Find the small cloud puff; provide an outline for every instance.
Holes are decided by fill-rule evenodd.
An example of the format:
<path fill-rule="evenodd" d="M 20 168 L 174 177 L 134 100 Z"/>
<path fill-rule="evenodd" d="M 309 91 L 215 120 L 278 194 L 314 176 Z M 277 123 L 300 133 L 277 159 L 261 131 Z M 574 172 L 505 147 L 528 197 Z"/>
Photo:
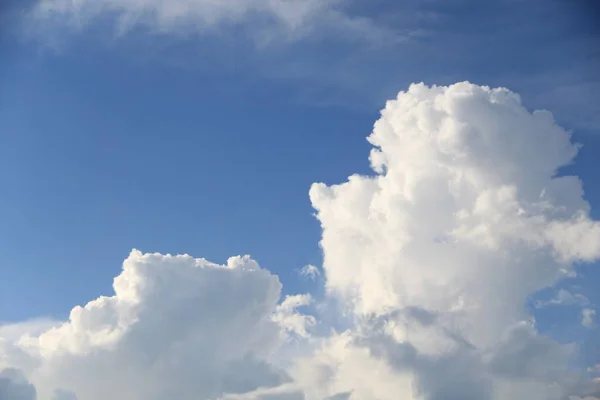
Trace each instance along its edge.
<path fill-rule="evenodd" d="M 581 324 L 586 328 L 591 329 L 595 326 L 595 322 L 596 310 L 589 308 L 584 308 L 581 313 Z"/>
<path fill-rule="evenodd" d="M 314 265 L 310 264 L 305 266 L 300 269 L 299 274 L 304 277 L 314 280 L 321 275 L 320 270 Z"/>

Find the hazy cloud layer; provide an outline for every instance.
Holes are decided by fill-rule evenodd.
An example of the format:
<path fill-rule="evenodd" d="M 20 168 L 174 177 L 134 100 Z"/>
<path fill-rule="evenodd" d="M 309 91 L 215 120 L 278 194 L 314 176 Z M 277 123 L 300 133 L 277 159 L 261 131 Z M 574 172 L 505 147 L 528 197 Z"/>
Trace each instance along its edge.
<path fill-rule="evenodd" d="M 34 386 L 29 383 L 21 371 L 11 368 L 0 371 L 0 399 L 5 400 L 36 400 L 36 390 Z"/>
<path fill-rule="evenodd" d="M 549 111 L 528 112 L 516 93 L 462 82 L 448 87 L 429 87 L 417 83 L 387 103 L 370 136 L 372 176 L 353 176 L 339 185 L 314 184 L 309 193 L 322 227 L 323 275 L 328 297 L 348 316 L 350 327 L 340 333 L 326 326 L 314 333 L 320 319 L 301 312 L 314 301 L 304 294 L 281 297 L 280 280 L 248 257 L 232 257 L 225 266 L 190 257 L 131 252 L 114 284 L 114 294 L 73 309 L 68 321 L 35 327 L 5 327 L 0 332 L 12 332 L 0 342 L 0 368 L 10 372 L 0 375 L 0 393 L 12 400 L 53 399 L 105 400 L 226 399 L 479 400 L 563 400 L 571 395 L 583 398 L 596 390 L 583 369 L 572 366 L 578 346 L 561 344 L 540 334 L 526 308 L 528 297 L 568 276 L 577 262 L 593 261 L 600 256 L 600 224 L 591 219 L 578 177 L 556 175 L 557 169 L 573 161 L 578 149 L 566 131 L 555 124 Z"/>
<path fill-rule="evenodd" d="M 591 329 L 595 326 L 595 320 L 596 312 L 594 309 L 588 308 L 584 308 L 581 313 L 581 322 L 584 327 Z"/>
<path fill-rule="evenodd" d="M 362 41 L 368 43 L 395 42 L 404 38 L 395 31 L 362 16 L 347 13 L 347 0 L 168 0 L 38 0 L 29 16 L 33 23 L 54 29 L 67 27 L 81 28 L 99 18 L 115 18 L 117 33 L 122 34 L 136 27 L 145 27 L 155 32 L 168 33 L 208 33 L 223 32 L 222 28 L 231 28 L 242 29 L 246 35 L 251 35 L 259 46 L 304 39 L 315 35 Z"/>

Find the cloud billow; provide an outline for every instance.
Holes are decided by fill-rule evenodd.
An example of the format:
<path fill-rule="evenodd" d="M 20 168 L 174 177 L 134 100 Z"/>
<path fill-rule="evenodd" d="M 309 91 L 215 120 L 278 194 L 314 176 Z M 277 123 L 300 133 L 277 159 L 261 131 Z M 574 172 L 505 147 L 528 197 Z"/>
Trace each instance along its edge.
<path fill-rule="evenodd" d="M 370 158 L 374 174 L 366 176 L 353 175 L 340 185 L 313 184 L 309 194 L 322 228 L 322 278 L 327 294 L 323 301 L 334 300 L 352 323 L 341 333 L 328 326 L 312 329 L 327 320 L 298 311 L 315 300 L 302 294 L 281 299 L 281 285 L 277 277 L 247 257 L 232 257 L 225 266 L 190 257 L 131 252 L 114 284 L 114 294 L 73 309 L 68 321 L 0 340 L 0 367 L 23 370 L 20 380 L 6 378 L 0 392 L 17 384 L 24 395 L 13 400 L 50 399 L 58 393 L 82 400 L 250 399 L 453 400 L 561 400 L 594 392 L 593 383 L 572 362 L 577 346 L 562 344 L 539 334 L 525 304 L 530 296 L 568 276 L 578 262 L 592 261 L 600 257 L 600 224 L 590 218 L 580 179 L 556 174 L 560 167 L 571 163 L 579 149 L 547 111 L 528 112 L 514 92 L 461 82 L 444 88 L 416 83 L 387 103 L 368 140 L 373 146 Z"/>
<path fill-rule="evenodd" d="M 370 158 L 375 176 L 351 176 L 347 182 L 331 186 L 316 183 L 309 192 L 323 230 L 324 268 L 328 293 L 342 300 L 356 317 L 358 328 L 337 339 L 349 341 L 345 348 L 354 347 L 361 358 L 381 354 L 368 361 L 380 366 L 381 359 L 396 358 L 381 365 L 398 383 L 386 393 L 374 395 L 373 386 L 386 386 L 387 375 L 365 374 L 365 387 L 359 392 L 357 378 L 338 366 L 331 381 L 336 383 L 330 392 L 354 390 L 353 398 L 397 398 L 399 392 L 407 398 L 444 399 L 560 399 L 579 383 L 578 373 L 567 368 L 575 349 L 539 336 L 525 306 L 528 298 L 543 288 L 553 285 L 573 269 L 576 262 L 591 261 L 600 256 L 600 224 L 589 217 L 589 205 L 584 201 L 582 185 L 578 177 L 557 175 L 559 168 L 571 163 L 577 152 L 568 132 L 556 125 L 549 111 L 530 112 L 522 106 L 519 96 L 503 88 L 493 89 L 464 82 L 445 87 L 415 84 L 387 104 L 368 139 L 374 146 Z M 415 307 L 436 316 L 434 323 L 425 324 L 401 311 Z M 386 321 L 377 332 L 370 332 L 373 315 Z M 354 363 L 331 349 L 320 350 L 332 358 Z"/>

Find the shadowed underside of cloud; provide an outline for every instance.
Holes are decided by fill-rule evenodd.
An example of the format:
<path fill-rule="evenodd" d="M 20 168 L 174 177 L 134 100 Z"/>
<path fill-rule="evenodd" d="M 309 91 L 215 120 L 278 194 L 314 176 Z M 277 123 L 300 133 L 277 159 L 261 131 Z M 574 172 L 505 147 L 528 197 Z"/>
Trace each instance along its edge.
<path fill-rule="evenodd" d="M 35 400 L 36 396 L 36 391 L 34 386 L 29 383 L 21 372 L 21 371 L 14 369 L 5 369 L 0 372 L 0 399 L 5 400 Z"/>
<path fill-rule="evenodd" d="M 297 310 L 312 303 L 310 296 L 298 295 L 281 300 L 279 279 L 247 257 L 234 257 L 224 266 L 189 257 L 132 252 L 114 283 L 114 294 L 73 309 L 69 320 L 43 329 L 4 329 L 14 333 L 0 342 L 0 367 L 14 374 L 0 380 L 0 399 L 27 400 L 34 398 L 33 384 L 40 400 L 76 395 L 79 400 L 253 399 L 452 400 L 551 400 L 578 399 L 595 390 L 584 369 L 572 366 L 578 346 L 561 344 L 540 334 L 526 308 L 527 298 L 570 274 L 575 263 L 596 260 L 600 255 L 600 223 L 591 220 L 578 177 L 557 175 L 556 171 L 574 159 L 578 149 L 548 111 L 529 112 L 521 104 L 519 96 L 505 89 L 492 89 L 465 82 L 446 87 L 429 87 L 417 83 L 387 103 L 368 140 L 374 145 L 370 157 L 374 173 L 370 176 L 350 176 L 347 182 L 332 186 L 314 184 L 309 193 L 322 227 L 323 275 L 328 298 L 336 301 L 353 322 L 347 330 L 318 336 L 312 328 L 320 321 Z"/>

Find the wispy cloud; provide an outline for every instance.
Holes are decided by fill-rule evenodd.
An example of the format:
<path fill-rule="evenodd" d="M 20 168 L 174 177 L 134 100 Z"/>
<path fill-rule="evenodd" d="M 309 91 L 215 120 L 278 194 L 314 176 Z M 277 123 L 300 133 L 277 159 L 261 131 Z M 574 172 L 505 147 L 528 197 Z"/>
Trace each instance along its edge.
<path fill-rule="evenodd" d="M 342 0 L 151 0 L 39 0 L 29 14 L 30 20 L 34 22 L 33 26 L 43 30 L 60 28 L 81 29 L 102 18 L 110 18 L 114 20 L 117 35 L 122 35 L 137 27 L 143 27 L 157 33 L 174 33 L 178 34 L 222 32 L 226 30 L 242 30 L 246 36 L 252 37 L 256 44 L 262 47 L 282 42 L 295 41 L 312 37 L 316 35 L 324 35 L 344 39 L 359 40 L 370 43 L 382 43 L 403 40 L 404 36 L 399 34 L 392 29 L 363 16 L 350 14 L 346 9 L 347 1 Z"/>
<path fill-rule="evenodd" d="M 299 270 L 299 274 L 304 277 L 314 280 L 321 275 L 320 270 L 314 265 L 310 264 L 303 267 Z"/>
<path fill-rule="evenodd" d="M 583 307 L 589 305 L 589 299 L 585 296 L 581 294 L 577 293 L 573 294 L 568 291 L 564 289 L 560 289 L 554 298 L 547 300 L 538 300 L 535 304 L 536 308 L 543 308 L 549 306 L 559 305 L 566 306 L 578 306 Z"/>
<path fill-rule="evenodd" d="M 239 394 L 226 394 L 218 400 L 262 400 L 270 398 L 276 398 L 282 400 L 297 400 L 304 399 L 302 393 L 294 383 L 288 383 L 274 387 L 261 387 L 251 392 Z"/>

